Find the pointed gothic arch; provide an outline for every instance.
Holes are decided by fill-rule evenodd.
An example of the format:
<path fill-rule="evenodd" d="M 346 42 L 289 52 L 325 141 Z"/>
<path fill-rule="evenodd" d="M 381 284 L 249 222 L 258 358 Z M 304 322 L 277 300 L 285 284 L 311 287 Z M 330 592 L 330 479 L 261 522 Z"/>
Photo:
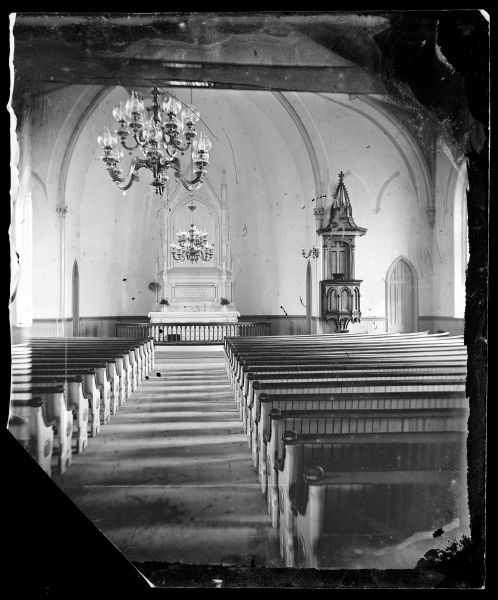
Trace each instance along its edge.
<path fill-rule="evenodd" d="M 79 270 L 77 260 L 74 260 L 72 272 L 72 316 L 73 332 L 73 336 L 79 336 L 80 332 L 80 326 L 79 303 Z"/>
<path fill-rule="evenodd" d="M 311 335 L 311 323 L 312 301 L 312 277 L 311 262 L 308 258 L 306 272 L 306 315 L 307 333 Z"/>

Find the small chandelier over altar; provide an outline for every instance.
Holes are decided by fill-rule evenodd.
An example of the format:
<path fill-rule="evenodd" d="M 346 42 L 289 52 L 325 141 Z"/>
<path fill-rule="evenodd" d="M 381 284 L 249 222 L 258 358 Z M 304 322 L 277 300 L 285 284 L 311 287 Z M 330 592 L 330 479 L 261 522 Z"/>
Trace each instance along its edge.
<path fill-rule="evenodd" d="M 181 261 L 189 260 L 193 263 L 199 260 L 208 261 L 213 257 L 214 245 L 207 241 L 208 232 L 199 230 L 192 222 L 188 230 L 181 230 L 177 232 L 178 241 L 175 243 L 170 243 L 170 251 L 174 260 Z M 187 206 L 192 213 L 192 220 L 193 222 L 193 212 L 197 207 L 193 205 Z"/>
<path fill-rule="evenodd" d="M 209 152 L 212 146 L 208 137 L 201 131 L 198 139 L 195 127 L 200 118 L 200 113 L 190 104 L 183 108 L 181 102 L 166 93 L 161 100 L 159 88 L 154 87 L 152 91 L 152 104 L 147 106 L 134 90 L 130 98 L 113 109 L 112 114 L 120 126 L 112 134 L 109 128 L 97 139 L 104 153 L 101 157 L 112 180 L 123 190 L 129 189 L 134 182 L 139 180 L 138 170 L 145 167 L 152 172 L 152 184 L 157 194 L 162 195 L 168 177 L 165 172 L 170 168 L 175 171 L 175 175 L 187 190 L 191 191 L 200 187 L 207 172 L 206 168 L 209 162 Z M 193 169 L 192 178 L 188 179 L 181 167 L 179 154 L 183 155 L 190 148 Z M 119 161 L 125 156 L 121 147 L 130 152 L 138 149 L 139 155 L 132 156 L 128 172 L 124 175 Z"/>

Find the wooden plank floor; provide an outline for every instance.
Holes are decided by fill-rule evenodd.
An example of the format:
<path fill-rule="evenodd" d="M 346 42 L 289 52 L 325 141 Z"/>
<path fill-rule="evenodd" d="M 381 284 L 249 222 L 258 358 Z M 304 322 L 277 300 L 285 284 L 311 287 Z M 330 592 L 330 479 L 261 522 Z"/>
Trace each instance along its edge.
<path fill-rule="evenodd" d="M 154 372 L 137 389 L 95 439 L 90 439 L 87 450 L 81 455 L 74 455 L 72 467 L 64 474 L 56 477 L 57 484 L 89 518 L 120 550 L 129 560 L 234 565 L 281 566 L 277 533 L 272 527 L 259 486 L 225 371 L 223 349 L 217 346 L 183 347 L 156 347 Z"/>

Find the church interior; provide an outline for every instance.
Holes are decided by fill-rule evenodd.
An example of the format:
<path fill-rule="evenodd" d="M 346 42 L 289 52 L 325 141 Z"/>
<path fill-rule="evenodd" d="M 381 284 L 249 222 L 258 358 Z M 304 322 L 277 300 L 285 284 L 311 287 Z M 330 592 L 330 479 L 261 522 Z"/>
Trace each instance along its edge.
<path fill-rule="evenodd" d="M 429 551 L 438 553 L 454 541 L 482 539 L 482 474 L 469 475 L 466 465 L 481 465 L 483 413 L 485 337 L 487 169 L 486 77 L 473 81 L 486 59 L 486 21 L 478 11 L 450 11 L 448 15 L 404 12 L 71 14 L 20 13 L 11 18 L 11 150 L 10 291 L 11 383 L 7 429 L 27 454 L 40 482 L 48 479 L 143 574 L 146 564 L 212 565 L 262 569 L 414 569 Z M 474 67 L 466 79 L 464 51 L 471 48 Z M 467 95 L 472 81 L 482 104 Z M 479 479 L 470 490 L 467 477 Z"/>

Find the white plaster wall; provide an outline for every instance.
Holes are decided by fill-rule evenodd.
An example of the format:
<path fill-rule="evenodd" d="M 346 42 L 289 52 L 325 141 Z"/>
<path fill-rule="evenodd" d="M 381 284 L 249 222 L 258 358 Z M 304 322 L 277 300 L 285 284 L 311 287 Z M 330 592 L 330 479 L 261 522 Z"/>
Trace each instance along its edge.
<path fill-rule="evenodd" d="M 67 194 L 72 200 L 79 224 L 80 250 L 78 258 L 80 277 L 80 312 L 81 316 L 142 315 L 148 313 L 155 301 L 155 294 L 148 289 L 148 284 L 156 279 L 155 272 L 161 240 L 162 203 L 160 198 L 146 182 L 148 177 L 143 176 L 143 180 L 124 193 L 111 181 L 100 159 L 101 151 L 96 142 L 96 138 L 108 122 L 112 109 L 124 95 L 124 91 L 118 89 L 109 94 L 97 108 L 84 128 L 76 145 L 68 173 Z"/>
<path fill-rule="evenodd" d="M 435 190 L 438 208 L 436 215 L 436 219 L 433 233 L 434 237 L 434 245 L 433 262 L 434 276 L 438 283 L 433 290 L 433 316 L 455 316 L 454 311 L 455 282 L 453 265 L 455 257 L 454 238 L 454 208 L 453 203 L 454 185 L 452 184 L 454 168 L 440 150 L 436 156 L 437 164 L 437 170 Z"/>
<path fill-rule="evenodd" d="M 31 146 L 29 174 L 33 205 L 33 286 L 34 318 L 58 318 L 70 316 L 70 281 L 74 249 L 78 243 L 78 231 L 71 228 L 71 215 L 74 211 L 74 206 L 61 192 L 61 172 L 64 157 L 71 144 L 71 137 L 84 109 L 97 91 L 87 86 L 74 85 L 44 96 L 37 96 L 36 115 L 28 128 L 19 135 L 19 141 L 24 146 Z M 65 263 L 63 280 L 66 282 L 61 295 L 61 220 L 56 211 L 56 207 L 63 203 L 69 204 L 67 221 L 62 220 L 66 243 L 63 253 Z M 65 302 L 61 312 L 60 305 L 61 299 Z"/>
<path fill-rule="evenodd" d="M 362 280 L 362 315 L 367 316 L 385 316 L 385 276 L 390 265 L 398 256 L 406 256 L 416 267 L 419 283 L 419 311 L 423 314 L 432 310 L 432 288 L 434 280 L 425 263 L 426 252 L 432 253 L 432 233 L 428 223 L 426 185 L 413 150 L 395 124 L 357 98 L 349 98 L 343 95 L 321 95 L 307 94 L 303 99 L 316 124 L 323 145 L 326 149 L 334 188 L 337 182 L 337 173 L 341 170 L 346 173 L 345 181 L 353 209 L 353 217 L 357 225 L 369 229 L 365 236 L 357 238 L 356 249 L 356 277 Z M 330 202 L 328 198 L 323 223 L 327 222 Z"/>
<path fill-rule="evenodd" d="M 465 307 L 465 282 L 466 254 L 465 246 L 468 242 L 465 223 L 466 215 L 466 190 L 467 184 L 466 165 L 462 163 L 455 164 L 443 150 L 442 144 L 437 155 L 436 199 L 438 208 L 434 230 L 434 261 L 435 275 L 438 285 L 434 285 L 433 316 L 463 318 Z"/>
<path fill-rule="evenodd" d="M 214 189 L 220 189 L 222 169 L 226 172 L 232 258 L 236 308 L 243 314 L 257 315 L 280 314 L 304 315 L 306 265 L 300 249 L 318 245 L 313 212 L 316 187 L 306 147 L 294 122 L 272 93 L 262 92 L 195 90 L 193 100 L 209 129 L 208 134 L 213 140 L 208 176 Z M 427 216 L 427 185 L 413 146 L 396 127 L 395 123 L 360 99 L 339 95 L 293 94 L 287 96 L 310 129 L 322 172 L 328 168 L 335 184 L 338 171 L 350 172 L 346 178 L 356 223 L 369 231 L 356 242 L 356 277 L 362 280 L 362 311 L 365 316 L 385 316 L 385 275 L 391 263 L 402 254 L 415 265 L 419 279 L 419 314 L 431 315 L 434 303 L 440 313 L 450 316 L 443 293 L 434 291 L 439 282 L 448 283 L 452 264 L 451 249 L 429 227 Z M 80 275 L 80 316 L 144 315 L 154 306 L 155 295 L 146 288 L 156 277 L 157 259 L 161 254 L 162 201 L 152 191 L 149 174 L 141 170 L 141 179 L 124 195 L 109 178 L 101 161 L 96 136 L 112 121 L 111 110 L 127 93 L 117 87 L 98 105 L 83 126 L 73 148 L 67 176 L 64 200 L 69 207 L 65 223 L 65 313 L 71 315 L 71 272 L 74 259 L 78 260 Z M 95 90 L 77 86 L 53 94 L 42 125 L 37 124 L 33 163 L 46 185 L 46 198 L 40 190 L 33 196 L 35 251 L 34 274 L 36 294 L 35 317 L 58 317 L 58 218 L 54 210 L 58 200 L 63 151 L 81 115 L 88 107 Z M 436 270 L 431 262 L 434 239 L 445 257 Z M 435 220 L 447 232 L 446 212 Z M 183 101 L 190 101 L 190 91 L 175 91 Z M 315 285 L 319 274 L 318 260 L 313 263 Z M 318 300 L 315 286 L 313 314 L 317 314 Z M 177 185 L 172 177 L 170 194 Z M 380 211 L 376 211 L 381 190 Z M 397 173 L 387 186 L 386 181 Z"/>

